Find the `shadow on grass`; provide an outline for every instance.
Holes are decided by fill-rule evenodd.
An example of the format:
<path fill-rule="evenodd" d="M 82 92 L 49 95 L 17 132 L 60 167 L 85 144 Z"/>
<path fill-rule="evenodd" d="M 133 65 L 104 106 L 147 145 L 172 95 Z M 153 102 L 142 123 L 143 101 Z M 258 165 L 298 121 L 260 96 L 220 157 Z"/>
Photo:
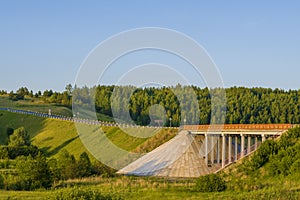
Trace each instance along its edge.
<path fill-rule="evenodd" d="M 56 154 L 63 148 L 69 144 L 73 141 L 77 139 L 79 136 L 75 136 L 77 137 L 74 137 L 66 141 L 60 145 L 58 146 L 54 149 L 50 151 L 49 150 L 50 147 L 46 147 L 42 148 L 43 153 L 44 152 L 49 156 L 55 155 Z"/>

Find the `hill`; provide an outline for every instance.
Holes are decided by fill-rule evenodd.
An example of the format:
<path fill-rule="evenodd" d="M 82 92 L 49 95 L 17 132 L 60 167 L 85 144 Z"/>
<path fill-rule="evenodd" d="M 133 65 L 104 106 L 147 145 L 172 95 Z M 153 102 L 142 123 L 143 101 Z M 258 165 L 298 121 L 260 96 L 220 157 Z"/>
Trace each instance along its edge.
<path fill-rule="evenodd" d="M 54 104 L 46 103 L 39 98 L 33 98 L 27 97 L 23 100 L 14 101 L 10 100 L 9 99 L 7 96 L 2 96 L 4 95 L 0 96 L 0 107 L 12 108 L 16 109 L 27 110 L 44 113 L 48 113 L 49 109 L 51 109 L 51 111 L 53 114 L 57 114 L 65 116 L 72 116 L 72 110 L 67 107 Z"/>
<path fill-rule="evenodd" d="M 227 190 L 239 192 L 251 191 L 259 194 L 266 199 L 273 199 L 277 195 L 277 199 L 299 199 L 300 195 L 300 126 L 287 131 L 278 139 L 265 141 L 254 154 L 227 168 L 221 174 L 227 181 Z"/>
<path fill-rule="evenodd" d="M 47 103 L 41 98 L 36 98 L 25 96 L 27 97 L 23 100 L 14 101 L 10 100 L 9 99 L 8 97 L 4 95 L 0 95 L 0 107 L 3 108 L 9 108 L 16 109 L 25 110 L 43 113 L 48 113 L 50 108 L 52 114 L 56 115 L 60 115 L 64 116 L 69 117 L 73 116 L 72 110 L 68 107 L 61 105 L 53 103 Z M 99 113 L 97 113 L 98 120 L 102 121 L 106 121 L 110 122 L 114 121 L 112 117 Z"/>
<path fill-rule="evenodd" d="M 6 111 L 0 111 L 0 144 L 6 144 L 8 139 L 6 131 L 8 127 L 15 129 L 22 126 L 29 132 L 33 144 L 45 151 L 48 156 L 56 156 L 60 150 L 65 149 L 77 157 L 82 153 L 87 151 L 79 137 L 74 123 L 72 122 L 53 119 L 43 118 L 35 116 L 15 113 L 11 113 Z M 126 150 L 137 152 L 148 152 L 170 139 L 176 134 L 176 129 L 171 129 L 165 128 L 161 130 L 155 135 L 153 137 L 143 138 L 134 137 L 127 134 L 117 127 L 103 127 L 103 130 L 107 137 L 116 145 Z M 92 128 L 92 125 L 88 126 Z"/>

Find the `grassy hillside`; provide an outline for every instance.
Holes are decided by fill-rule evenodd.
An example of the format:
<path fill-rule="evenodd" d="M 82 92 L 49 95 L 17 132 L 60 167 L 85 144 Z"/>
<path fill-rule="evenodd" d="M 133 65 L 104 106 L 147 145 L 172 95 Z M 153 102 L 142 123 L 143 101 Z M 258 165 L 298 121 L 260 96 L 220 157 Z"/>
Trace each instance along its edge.
<path fill-rule="evenodd" d="M 7 128 L 11 128 L 15 129 L 24 126 L 25 128 L 31 136 L 32 137 L 36 136 L 43 128 L 45 122 L 44 118 L 28 115 L 17 114 L 8 112 L 0 111 L 0 144 L 3 144 L 7 143 L 7 137 L 6 130 Z"/>
<path fill-rule="evenodd" d="M 11 108 L 15 109 L 26 110 L 44 113 L 48 113 L 49 109 L 51 109 L 51 113 L 54 114 L 66 116 L 73 116 L 72 110 L 70 108 L 54 104 L 46 103 L 41 99 L 35 98 L 31 98 L 27 97 L 26 99 L 17 101 L 12 101 L 6 96 L 0 96 L 0 107 L 7 108 Z M 103 121 L 107 121 L 111 122 L 114 121 L 112 117 L 99 113 L 97 113 L 97 116 L 98 120 Z M 80 117 L 85 117 L 84 115 Z"/>
<path fill-rule="evenodd" d="M 62 106 L 58 106 L 54 104 L 44 103 L 41 99 L 33 98 L 26 98 L 25 100 L 13 101 L 9 100 L 7 96 L 0 96 L 0 107 L 4 107 L 17 109 L 34 111 L 37 112 L 48 113 L 49 109 L 51 109 L 51 112 L 54 114 L 58 114 L 66 116 L 72 116 L 72 110 L 66 107 Z"/>
<path fill-rule="evenodd" d="M 86 151 L 79 138 L 78 137 L 74 124 L 75 123 L 53 119 L 47 119 L 39 117 L 28 115 L 19 114 L 2 111 L 0 111 L 0 140 L 1 144 L 5 144 L 8 139 L 6 133 L 7 126 L 15 129 L 23 126 L 31 136 L 32 143 L 42 149 L 50 156 L 54 156 L 62 149 L 66 149 L 77 157 L 83 152 Z"/>
<path fill-rule="evenodd" d="M 77 157 L 86 150 L 79 137 L 74 123 L 55 119 L 47 119 L 39 117 L 8 112 L 4 111 L 0 111 L 0 143 L 4 145 L 7 141 L 6 129 L 10 127 L 15 129 L 24 126 L 32 138 L 32 143 L 45 151 L 50 156 L 56 156 L 60 150 L 65 149 Z M 129 151 L 148 152 L 170 139 L 176 134 L 176 129 L 171 129 L 165 128 L 159 131 L 154 137 L 146 138 L 140 138 L 131 136 L 125 133 L 120 129 L 116 127 L 104 127 L 103 130 L 107 137 L 116 145 L 124 149 Z M 149 141 L 151 141 L 151 145 L 149 145 Z M 88 126 L 92 129 L 94 127 Z M 149 131 L 153 131 L 150 128 Z"/>
<path fill-rule="evenodd" d="M 267 199 L 299 199 L 300 197 L 300 128 L 293 128 L 288 131 L 277 140 L 268 140 L 262 144 L 258 150 L 251 156 L 231 166 L 227 169 L 222 174 L 227 181 L 227 191 L 245 192 L 249 191 L 259 193 Z M 272 197 L 277 196 L 277 198 Z"/>

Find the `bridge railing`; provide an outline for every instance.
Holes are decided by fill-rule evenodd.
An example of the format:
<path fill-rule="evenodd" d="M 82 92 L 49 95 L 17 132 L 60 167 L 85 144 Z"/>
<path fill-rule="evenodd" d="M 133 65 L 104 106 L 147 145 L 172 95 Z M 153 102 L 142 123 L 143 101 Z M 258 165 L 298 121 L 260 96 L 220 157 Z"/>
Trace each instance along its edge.
<path fill-rule="evenodd" d="M 257 142 L 259 143 L 254 144 L 251 146 L 250 147 L 250 151 L 248 148 L 244 148 L 241 152 L 237 154 L 236 158 L 235 159 L 235 155 L 231 156 L 232 157 L 225 160 L 225 164 L 224 168 L 233 163 L 237 161 L 246 156 L 248 156 L 254 152 L 261 146 L 262 142 Z M 275 138 L 279 136 L 280 135 L 276 135 L 276 137 L 274 136 Z"/>
<path fill-rule="evenodd" d="M 293 125 L 291 124 L 222 124 L 224 125 L 218 124 L 213 124 L 209 125 L 184 125 L 182 129 L 196 131 L 200 131 L 217 130 L 286 130 L 293 127 Z"/>
<path fill-rule="evenodd" d="M 251 154 L 259 148 L 261 144 L 261 142 L 259 142 L 255 144 L 251 146 L 250 145 L 250 150 L 249 152 L 248 148 L 244 148 L 241 152 L 236 155 L 236 156 L 234 155 L 229 158 L 225 160 L 225 166 L 223 167 L 226 167 L 232 163 L 233 163 L 241 159 L 242 158 Z"/>
<path fill-rule="evenodd" d="M 132 124 L 120 123 L 104 121 L 93 120 L 84 118 L 74 117 L 65 116 L 61 115 L 51 114 L 39 112 L 32 111 L 26 110 L 22 110 L 10 108 L 0 108 L 0 111 L 6 111 L 14 113 L 24 114 L 28 115 L 32 115 L 40 117 L 56 119 L 65 121 L 69 121 L 77 123 L 81 123 L 91 125 L 111 126 L 115 127 L 130 128 L 164 128 L 161 126 L 143 126 Z M 174 129 L 180 129 L 180 127 L 171 127 Z"/>

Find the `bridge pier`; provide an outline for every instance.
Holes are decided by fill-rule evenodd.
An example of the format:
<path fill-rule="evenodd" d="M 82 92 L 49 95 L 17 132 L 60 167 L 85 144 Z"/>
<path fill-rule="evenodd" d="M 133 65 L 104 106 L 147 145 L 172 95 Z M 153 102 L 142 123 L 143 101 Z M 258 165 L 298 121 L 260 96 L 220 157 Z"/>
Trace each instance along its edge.
<path fill-rule="evenodd" d="M 238 147 L 238 138 L 239 137 L 235 136 L 235 153 L 234 151 L 235 159 L 234 157 L 235 163 L 237 161 Z"/>
<path fill-rule="evenodd" d="M 220 142 L 221 144 L 220 140 L 220 136 L 218 136 L 218 139 L 217 144 L 218 142 L 217 151 L 217 163 L 221 163 L 220 152 L 221 148 L 220 145 L 221 147 Z"/>
<path fill-rule="evenodd" d="M 225 158 L 226 160 L 225 155 L 226 157 L 225 152 L 226 148 L 225 147 L 226 143 L 226 139 L 225 141 L 226 137 L 225 134 L 222 134 L 222 169 L 225 165 Z"/>
<path fill-rule="evenodd" d="M 205 134 L 205 164 L 208 165 L 208 134 Z"/>
<path fill-rule="evenodd" d="M 231 156 L 232 158 L 232 137 L 230 134 L 228 138 L 228 144 L 229 142 L 228 147 L 229 147 L 228 151 L 228 155 L 229 163 L 233 162 L 232 161 Z"/>
<path fill-rule="evenodd" d="M 248 146 L 247 150 L 247 154 L 249 154 L 251 150 L 251 137 L 252 136 L 248 135 L 247 148 Z"/>
<path fill-rule="evenodd" d="M 214 164 L 214 145 L 215 147 L 214 142 L 214 136 L 211 136 L 211 147 L 212 145 L 211 150 L 211 163 Z"/>
<path fill-rule="evenodd" d="M 254 140 L 255 144 L 255 151 L 258 147 L 258 136 L 255 136 L 255 142 Z"/>
<path fill-rule="evenodd" d="M 261 135 L 262 139 L 262 141 L 263 143 L 266 139 L 265 135 L 263 134 Z"/>
<path fill-rule="evenodd" d="M 240 147 L 241 158 L 244 157 L 244 152 L 245 154 L 244 150 L 245 144 L 245 138 L 243 134 L 239 135 L 241 136 L 241 149 Z"/>

